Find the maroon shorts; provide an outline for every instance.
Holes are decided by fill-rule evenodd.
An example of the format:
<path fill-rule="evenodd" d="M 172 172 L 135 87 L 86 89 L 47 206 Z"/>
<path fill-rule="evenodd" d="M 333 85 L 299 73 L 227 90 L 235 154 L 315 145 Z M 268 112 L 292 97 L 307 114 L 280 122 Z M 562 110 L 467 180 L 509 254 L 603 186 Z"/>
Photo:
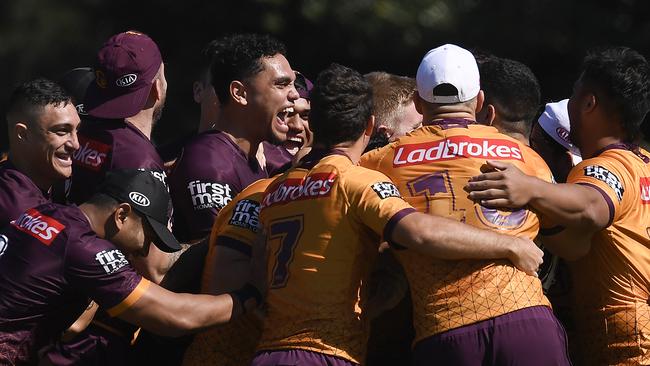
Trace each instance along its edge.
<path fill-rule="evenodd" d="M 285 349 L 287 350 L 264 351 L 258 352 L 252 362 L 250 366 L 300 366 L 304 365 L 317 366 L 359 366 L 356 363 L 337 357 L 309 351 L 296 349 Z"/>
<path fill-rule="evenodd" d="M 413 353 L 413 366 L 436 365 L 476 365 L 480 366 L 497 365 L 515 365 L 536 366 L 571 365 L 567 349 L 567 339 L 564 329 L 553 314 L 551 309 L 545 306 L 536 306 L 523 309 L 470 325 L 454 329 L 423 339 L 416 344 Z"/>

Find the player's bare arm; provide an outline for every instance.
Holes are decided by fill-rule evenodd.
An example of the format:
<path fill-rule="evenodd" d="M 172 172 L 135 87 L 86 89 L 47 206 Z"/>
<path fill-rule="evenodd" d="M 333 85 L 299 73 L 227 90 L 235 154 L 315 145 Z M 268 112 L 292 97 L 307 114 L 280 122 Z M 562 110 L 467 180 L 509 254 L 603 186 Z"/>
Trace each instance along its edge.
<path fill-rule="evenodd" d="M 250 310 L 257 306 L 259 300 L 247 289 L 217 296 L 207 295 L 180 294 L 171 292 L 161 287 L 151 283 L 136 302 L 119 315 L 121 319 L 140 326 L 156 334 L 167 336 L 179 336 L 196 332 L 220 324 L 226 323 L 244 313 L 246 309 Z"/>
<path fill-rule="evenodd" d="M 594 232 L 606 227 L 609 220 L 609 209 L 607 203 L 599 191 L 591 187 L 577 184 L 553 184 L 525 174 L 511 164 L 495 161 L 488 161 L 487 165 L 492 171 L 471 178 L 465 188 L 471 199 L 485 206 L 499 208 L 518 208 L 529 205 L 543 214 L 557 222 L 561 222 L 565 226 L 575 227 L 587 232 Z"/>
<path fill-rule="evenodd" d="M 392 232 L 392 241 L 404 246 L 423 252 L 436 258 L 448 260 L 473 259 L 493 259 L 504 258 L 508 259 L 519 269 L 530 275 L 536 275 L 536 271 L 542 262 L 543 252 L 530 240 L 480 229 L 449 219 L 416 212 L 406 216 L 399 221 Z"/>

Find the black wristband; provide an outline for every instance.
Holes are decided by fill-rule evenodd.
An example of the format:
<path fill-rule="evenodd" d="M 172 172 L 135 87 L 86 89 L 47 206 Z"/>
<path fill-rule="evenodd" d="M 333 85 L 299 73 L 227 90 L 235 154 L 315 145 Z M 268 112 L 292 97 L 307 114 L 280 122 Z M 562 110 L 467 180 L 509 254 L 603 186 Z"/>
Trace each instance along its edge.
<path fill-rule="evenodd" d="M 540 235 L 544 236 L 548 236 L 557 234 L 565 230 L 565 227 L 564 227 L 560 225 L 554 227 L 546 228 L 540 228 L 539 233 Z"/>
<path fill-rule="evenodd" d="M 256 287 L 249 283 L 247 283 L 241 288 L 230 293 L 232 296 L 236 297 L 241 304 L 244 314 L 246 311 L 245 304 L 250 298 L 254 298 L 258 307 L 262 302 L 262 296 L 260 292 Z"/>

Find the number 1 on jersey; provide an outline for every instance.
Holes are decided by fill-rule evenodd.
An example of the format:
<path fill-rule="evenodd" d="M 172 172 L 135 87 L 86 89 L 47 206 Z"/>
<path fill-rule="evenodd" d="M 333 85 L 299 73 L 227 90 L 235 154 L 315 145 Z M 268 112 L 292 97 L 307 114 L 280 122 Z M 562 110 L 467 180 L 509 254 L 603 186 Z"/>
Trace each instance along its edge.
<path fill-rule="evenodd" d="M 293 259 L 295 247 L 299 241 L 303 231 L 303 215 L 280 219 L 271 223 L 269 227 L 267 242 L 274 240 L 279 240 L 280 244 L 275 254 L 276 260 L 271 274 L 270 289 L 280 288 L 285 287 L 289 276 L 289 265 Z"/>

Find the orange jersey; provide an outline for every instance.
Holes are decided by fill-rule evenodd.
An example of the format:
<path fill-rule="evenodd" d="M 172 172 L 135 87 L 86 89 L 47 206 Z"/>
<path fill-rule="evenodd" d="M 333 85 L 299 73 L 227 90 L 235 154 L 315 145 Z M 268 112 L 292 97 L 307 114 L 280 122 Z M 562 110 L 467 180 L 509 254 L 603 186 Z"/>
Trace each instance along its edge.
<path fill-rule="evenodd" d="M 249 255 L 252 251 L 252 245 L 261 229 L 259 222 L 260 202 L 264 191 L 273 179 L 261 179 L 247 187 L 219 212 L 211 233 L 209 247 L 202 282 L 202 292 L 208 293 L 215 278 L 213 265 L 215 256 L 219 255 L 219 248 L 225 246 L 245 253 Z M 222 326 L 197 334 L 184 356 L 184 365 L 211 365 L 236 366 L 249 364 L 253 358 L 256 346 L 261 334 L 261 322 L 254 313 L 249 313 L 234 321 Z"/>
<path fill-rule="evenodd" d="M 400 196 L 394 184 L 383 174 L 354 165 L 347 156 L 335 154 L 325 156 L 318 162 L 318 152 L 313 152 L 303 159 L 304 163 L 278 177 L 265 192 L 262 207 L 261 222 L 267 233 L 269 288 L 267 299 L 268 309 L 258 350 L 302 349 L 339 357 L 357 363 L 363 361 L 366 343 L 366 328 L 355 309 L 361 283 L 368 274 L 371 262 L 375 257 L 382 234 L 389 236 L 394 224 L 403 216 L 414 211 Z"/>
<path fill-rule="evenodd" d="M 610 209 L 610 225 L 593 236 L 590 252 L 586 256 L 571 264 L 572 277 L 574 282 L 576 323 L 578 334 L 576 338 L 582 350 L 585 364 L 650 364 L 650 307 L 648 303 L 650 296 L 650 165 L 648 161 L 628 150 L 618 146 L 604 151 L 598 156 L 583 161 L 570 172 L 567 182 L 587 185 L 595 188 L 602 194 Z M 650 155 L 642 149 L 641 154 Z"/>
<path fill-rule="evenodd" d="M 361 164 L 384 173 L 395 182 L 407 201 L 419 211 L 450 218 L 481 228 L 534 239 L 540 226 L 538 216 L 530 210 L 503 211 L 482 207 L 469 199 L 463 189 L 470 177 L 480 174 L 480 167 L 488 160 L 500 160 L 512 163 L 524 172 L 548 181 L 553 177 L 548 167 L 534 151 L 516 140 L 500 133 L 493 127 L 475 124 L 435 125 L 421 127 L 383 148 L 369 152 L 362 157 Z M 543 294 L 540 281 L 516 269 L 510 262 L 503 260 L 472 260 L 450 261 L 433 259 L 410 251 L 398 251 L 397 254 L 405 269 L 412 293 L 414 324 L 416 331 L 415 342 L 448 330 L 481 321 L 523 308 L 540 305 L 551 306 Z"/>

